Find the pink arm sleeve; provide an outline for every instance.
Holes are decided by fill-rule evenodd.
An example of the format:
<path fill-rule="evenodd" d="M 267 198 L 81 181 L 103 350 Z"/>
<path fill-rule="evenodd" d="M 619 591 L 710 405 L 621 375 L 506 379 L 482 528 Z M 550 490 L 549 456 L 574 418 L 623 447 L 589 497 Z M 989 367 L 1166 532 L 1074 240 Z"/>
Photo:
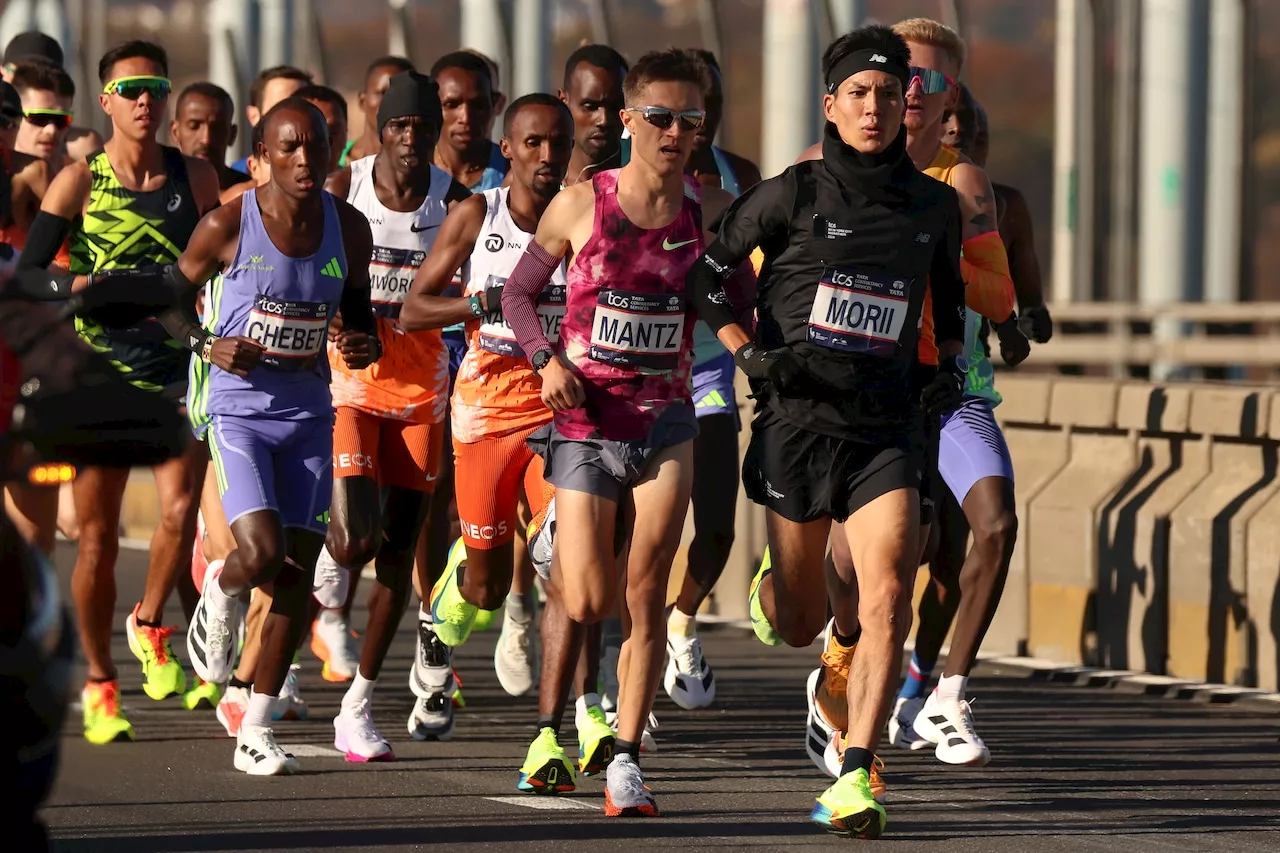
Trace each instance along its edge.
<path fill-rule="evenodd" d="M 539 351 L 552 348 L 543 331 L 536 309 L 537 298 L 550 281 L 561 260 L 551 255 L 534 240 L 521 257 L 505 284 L 501 300 L 503 315 L 528 359 Z"/>

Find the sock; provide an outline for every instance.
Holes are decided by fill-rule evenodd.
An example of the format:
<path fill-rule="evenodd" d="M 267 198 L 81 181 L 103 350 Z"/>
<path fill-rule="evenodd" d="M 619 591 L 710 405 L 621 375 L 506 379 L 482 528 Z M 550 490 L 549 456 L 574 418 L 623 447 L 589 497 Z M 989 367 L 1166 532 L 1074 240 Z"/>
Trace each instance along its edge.
<path fill-rule="evenodd" d="M 861 627 L 860 624 L 853 634 L 847 636 L 839 633 L 838 629 L 833 625 L 832 636 L 837 644 L 845 649 L 849 649 L 856 645 L 861 635 Z"/>
<path fill-rule="evenodd" d="M 543 728 L 550 728 L 555 732 L 558 737 L 563 715 L 558 713 L 553 715 L 540 715 L 537 720 L 536 731 L 540 733 Z"/>
<path fill-rule="evenodd" d="M 113 674 L 113 675 L 103 678 L 88 677 L 86 682 L 96 684 L 103 684 L 113 682 L 117 680 L 119 674 Z"/>
<path fill-rule="evenodd" d="M 378 680 L 364 677 L 357 666 L 357 671 L 348 690 L 341 703 L 343 709 L 355 707 L 362 701 L 371 702 L 374 688 Z"/>
<path fill-rule="evenodd" d="M 517 622 L 527 622 L 532 616 L 531 608 L 525 600 L 524 595 L 514 592 L 510 592 L 506 598 L 505 605 L 507 616 Z"/>
<path fill-rule="evenodd" d="M 959 675 L 949 676 L 944 674 L 940 678 L 936 689 L 938 696 L 940 702 L 963 701 L 966 695 L 967 676 Z"/>
<path fill-rule="evenodd" d="M 426 622 L 430 627 L 434 625 L 430 611 L 425 602 L 420 604 L 418 617 L 420 622 Z"/>
<path fill-rule="evenodd" d="M 923 696 L 933 668 L 937 661 L 923 661 L 913 652 L 909 665 L 907 674 L 897 698 L 911 699 Z"/>
<path fill-rule="evenodd" d="M 238 598 L 229 594 L 222 589 L 219 576 L 212 581 L 209 585 L 207 594 L 211 604 L 219 609 L 222 613 L 227 614 L 233 612 L 234 608 L 238 607 Z"/>
<path fill-rule="evenodd" d="M 860 768 L 870 772 L 874 757 L 871 750 L 858 747 L 846 747 L 842 763 L 841 776 L 850 773 Z"/>
<path fill-rule="evenodd" d="M 620 740 L 615 740 L 614 749 L 614 753 L 615 757 L 622 754 L 628 755 L 636 765 L 640 764 L 641 753 L 640 746 L 638 742 Z"/>
<path fill-rule="evenodd" d="M 582 715 L 586 714 L 587 709 L 593 706 L 599 706 L 601 701 L 599 694 L 595 693 L 585 693 L 577 698 L 576 703 L 576 710 L 577 714 Z"/>
<path fill-rule="evenodd" d="M 252 686 L 252 681 L 244 681 L 233 675 L 228 684 L 228 688 L 234 687 L 247 689 Z"/>
<path fill-rule="evenodd" d="M 255 692 L 251 693 L 247 709 L 241 723 L 242 727 L 247 726 L 269 727 L 271 723 L 271 711 L 278 697 Z"/>
<path fill-rule="evenodd" d="M 673 606 L 667 622 L 669 636 L 689 640 L 696 637 L 696 616 L 683 613 L 678 606 Z"/>

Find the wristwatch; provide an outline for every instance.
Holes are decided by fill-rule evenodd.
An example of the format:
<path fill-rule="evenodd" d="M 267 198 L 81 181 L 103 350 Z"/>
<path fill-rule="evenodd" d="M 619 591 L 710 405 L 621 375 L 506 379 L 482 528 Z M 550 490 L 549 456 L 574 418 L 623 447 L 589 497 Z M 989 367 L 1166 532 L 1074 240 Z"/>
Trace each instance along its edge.
<path fill-rule="evenodd" d="M 546 348 L 536 352 L 531 356 L 530 361 L 533 371 L 535 375 L 540 375 L 540 371 L 549 363 L 554 356 L 553 350 Z"/>
<path fill-rule="evenodd" d="M 939 370 L 952 373 L 958 376 L 963 376 L 967 375 L 969 368 L 969 363 L 964 355 L 955 356 L 941 359 L 939 363 Z"/>
<path fill-rule="evenodd" d="M 473 316 L 478 318 L 483 316 L 485 312 L 480 295 L 478 294 L 473 294 L 469 299 L 469 307 Z"/>
<path fill-rule="evenodd" d="M 208 335 L 204 341 L 201 350 L 201 360 L 206 363 L 211 363 L 211 353 L 213 345 L 218 338 L 213 335 Z"/>

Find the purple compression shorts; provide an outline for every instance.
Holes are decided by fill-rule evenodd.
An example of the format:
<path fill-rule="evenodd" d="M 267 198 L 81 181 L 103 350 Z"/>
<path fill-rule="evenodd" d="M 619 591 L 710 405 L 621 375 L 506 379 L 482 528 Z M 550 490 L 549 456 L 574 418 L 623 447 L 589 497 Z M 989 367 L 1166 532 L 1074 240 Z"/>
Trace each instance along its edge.
<path fill-rule="evenodd" d="M 955 498 L 961 505 L 974 484 L 985 477 L 1002 477 L 1012 482 L 1014 478 L 1010 454 L 1003 435 L 995 420 L 990 403 L 983 398 L 966 398 L 959 408 L 945 419 L 942 425 L 938 466 L 940 474 Z"/>

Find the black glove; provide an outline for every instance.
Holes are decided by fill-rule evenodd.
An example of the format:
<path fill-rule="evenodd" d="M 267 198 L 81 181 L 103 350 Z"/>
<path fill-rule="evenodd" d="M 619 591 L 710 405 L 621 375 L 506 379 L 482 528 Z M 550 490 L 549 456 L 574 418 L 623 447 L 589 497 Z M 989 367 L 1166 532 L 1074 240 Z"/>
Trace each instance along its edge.
<path fill-rule="evenodd" d="M 1053 322 L 1047 307 L 1042 304 L 1026 308 L 1018 322 L 1019 327 L 1025 336 L 1034 342 L 1042 344 L 1047 342 L 1051 339 L 1053 332 Z"/>
<path fill-rule="evenodd" d="M 496 285 L 485 288 L 482 299 L 484 311 L 482 319 L 487 323 L 499 323 L 503 320 L 502 297 L 505 285 Z"/>
<path fill-rule="evenodd" d="M 765 349 L 754 344 L 746 344 L 737 350 L 734 357 L 736 364 L 749 379 L 770 383 L 774 389 L 780 391 L 794 384 L 804 372 L 804 368 L 797 356 L 788 348 Z"/>
<path fill-rule="evenodd" d="M 967 366 L 958 357 L 952 356 L 940 360 L 937 373 L 921 392 L 921 401 L 926 414 L 932 418 L 941 417 L 957 409 L 963 400 L 963 394 L 966 382 Z"/>
<path fill-rule="evenodd" d="M 1016 366 L 1026 359 L 1030 353 L 1030 342 L 1021 329 L 1021 324 L 1015 312 L 1006 320 L 993 326 L 999 340 L 1002 358 L 1007 365 Z"/>

